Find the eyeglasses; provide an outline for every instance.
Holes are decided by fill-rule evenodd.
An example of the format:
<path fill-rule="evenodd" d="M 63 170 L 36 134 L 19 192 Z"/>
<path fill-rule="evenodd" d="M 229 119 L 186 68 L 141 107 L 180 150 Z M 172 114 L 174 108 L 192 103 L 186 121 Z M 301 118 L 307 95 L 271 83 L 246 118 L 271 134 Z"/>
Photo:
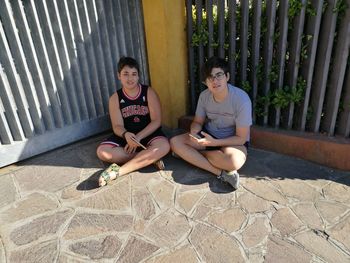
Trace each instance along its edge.
<path fill-rule="evenodd" d="M 215 79 L 219 81 L 223 80 L 225 77 L 226 76 L 224 72 L 219 72 L 214 75 L 211 75 L 207 77 L 207 80 L 211 82 L 213 82 Z"/>

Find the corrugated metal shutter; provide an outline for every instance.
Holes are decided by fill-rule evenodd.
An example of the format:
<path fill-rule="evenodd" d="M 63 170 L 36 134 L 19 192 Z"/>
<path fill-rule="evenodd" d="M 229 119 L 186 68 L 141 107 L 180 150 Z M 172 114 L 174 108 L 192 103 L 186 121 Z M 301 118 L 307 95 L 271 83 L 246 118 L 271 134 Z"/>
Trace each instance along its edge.
<path fill-rule="evenodd" d="M 0 0 L 0 151 L 0 167 L 38 154 L 98 133 L 108 130 L 110 126 L 108 111 L 108 98 L 120 87 L 116 77 L 118 59 L 122 56 L 131 56 L 137 59 L 141 66 L 141 82 L 148 83 L 148 74 L 141 0 L 93 0 L 89 1 L 79 0 L 54 0 L 20 1 Z"/>

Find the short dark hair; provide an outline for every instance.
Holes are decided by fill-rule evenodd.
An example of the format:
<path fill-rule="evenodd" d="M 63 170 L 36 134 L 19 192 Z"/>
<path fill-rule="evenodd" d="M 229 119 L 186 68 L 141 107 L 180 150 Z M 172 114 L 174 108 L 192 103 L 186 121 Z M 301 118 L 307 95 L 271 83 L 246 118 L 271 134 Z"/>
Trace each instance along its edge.
<path fill-rule="evenodd" d="M 224 71 L 225 75 L 229 72 L 229 67 L 227 62 L 223 58 L 215 57 L 217 56 L 212 56 L 206 61 L 202 67 L 202 80 L 205 81 L 211 74 L 213 68 L 220 68 Z"/>
<path fill-rule="evenodd" d="M 129 66 L 131 68 L 135 68 L 138 72 L 139 74 L 139 65 L 137 61 L 134 58 L 130 57 L 121 57 L 118 63 L 118 73 L 120 73 L 125 66 Z"/>

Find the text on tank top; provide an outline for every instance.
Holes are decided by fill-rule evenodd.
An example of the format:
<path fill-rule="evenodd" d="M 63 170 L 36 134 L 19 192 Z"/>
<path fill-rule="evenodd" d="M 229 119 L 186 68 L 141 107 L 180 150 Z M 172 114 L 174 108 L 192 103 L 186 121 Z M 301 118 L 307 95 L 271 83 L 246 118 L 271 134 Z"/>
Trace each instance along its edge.
<path fill-rule="evenodd" d="M 148 86 L 143 85 L 139 85 L 139 93 L 134 97 L 128 96 L 121 88 L 117 91 L 119 99 L 119 105 L 124 122 L 124 126 L 126 130 L 130 132 L 137 133 L 146 127 L 151 121 L 149 112 L 147 94 Z"/>

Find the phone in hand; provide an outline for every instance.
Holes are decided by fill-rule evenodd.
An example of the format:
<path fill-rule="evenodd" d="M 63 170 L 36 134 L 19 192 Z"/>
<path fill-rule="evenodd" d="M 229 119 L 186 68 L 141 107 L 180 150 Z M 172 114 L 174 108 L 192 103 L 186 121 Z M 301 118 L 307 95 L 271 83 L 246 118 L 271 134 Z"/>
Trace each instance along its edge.
<path fill-rule="evenodd" d="M 200 136 L 196 134 L 197 135 L 194 135 L 190 133 L 189 132 L 189 136 L 195 139 L 201 139 L 201 137 Z"/>

